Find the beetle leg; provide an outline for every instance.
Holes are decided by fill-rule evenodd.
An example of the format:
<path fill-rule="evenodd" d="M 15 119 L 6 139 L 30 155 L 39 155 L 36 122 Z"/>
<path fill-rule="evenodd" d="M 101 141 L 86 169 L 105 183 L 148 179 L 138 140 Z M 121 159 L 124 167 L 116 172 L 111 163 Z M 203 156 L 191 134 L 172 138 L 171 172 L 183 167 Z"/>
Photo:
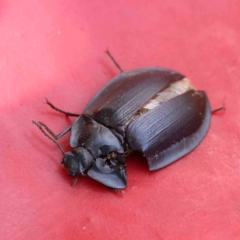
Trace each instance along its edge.
<path fill-rule="evenodd" d="M 113 188 L 109 187 L 106 187 L 113 191 L 119 193 L 124 193 L 124 190 L 120 189 Z"/>
<path fill-rule="evenodd" d="M 77 177 L 73 179 L 71 183 L 71 185 L 73 188 L 76 184 L 78 180 L 78 177 Z"/>
<path fill-rule="evenodd" d="M 225 106 L 223 105 L 222 107 L 212 110 L 211 113 L 214 113 L 222 110 L 226 110 Z"/>
<path fill-rule="evenodd" d="M 50 102 L 49 102 L 47 98 L 46 99 L 46 104 L 47 104 L 53 109 L 56 111 L 57 111 L 66 115 L 69 116 L 79 117 L 81 114 L 77 114 L 64 111 L 56 107 Z"/>
<path fill-rule="evenodd" d="M 105 51 L 107 54 L 111 59 L 115 65 L 120 71 L 121 72 L 123 72 L 122 68 L 120 66 L 117 62 L 113 57 L 111 53 L 110 53 L 108 49 Z"/>
<path fill-rule="evenodd" d="M 66 129 L 57 135 L 54 133 L 53 132 L 46 124 L 42 122 L 38 122 L 40 125 L 44 127 L 49 134 L 53 137 L 54 137 L 55 140 L 57 140 L 64 136 L 65 134 L 71 130 L 71 126 L 70 126 Z"/>

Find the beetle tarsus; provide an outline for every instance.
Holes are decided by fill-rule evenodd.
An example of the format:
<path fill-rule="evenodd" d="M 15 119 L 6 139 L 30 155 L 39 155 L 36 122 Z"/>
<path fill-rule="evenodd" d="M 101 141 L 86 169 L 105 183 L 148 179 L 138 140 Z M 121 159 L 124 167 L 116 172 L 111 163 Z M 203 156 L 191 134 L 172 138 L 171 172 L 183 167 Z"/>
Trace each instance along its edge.
<path fill-rule="evenodd" d="M 50 102 L 49 101 L 46 97 L 46 104 L 48 105 L 54 110 L 64 114 L 68 116 L 79 117 L 80 115 L 81 114 L 72 113 L 64 111 L 56 107 Z"/>
<path fill-rule="evenodd" d="M 120 66 L 117 62 L 109 51 L 108 49 L 105 51 L 107 54 L 111 59 L 115 65 L 119 70 L 121 72 L 123 72 L 122 68 Z"/>
<path fill-rule="evenodd" d="M 71 185 L 73 188 L 75 186 L 78 180 L 78 177 L 76 177 L 76 178 L 72 180 Z"/>

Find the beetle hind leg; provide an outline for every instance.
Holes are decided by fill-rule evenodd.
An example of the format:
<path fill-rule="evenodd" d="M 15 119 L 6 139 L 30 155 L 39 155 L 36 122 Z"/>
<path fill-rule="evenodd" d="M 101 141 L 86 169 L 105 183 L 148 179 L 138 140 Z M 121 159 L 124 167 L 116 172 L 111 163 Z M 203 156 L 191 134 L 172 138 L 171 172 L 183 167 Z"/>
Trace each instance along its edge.
<path fill-rule="evenodd" d="M 79 117 L 81 114 L 72 113 L 64 111 L 56 107 L 50 102 L 49 101 L 46 97 L 46 104 L 48 105 L 54 110 L 64 114 L 68 116 Z"/>
<path fill-rule="evenodd" d="M 215 109 L 211 111 L 212 114 L 218 112 L 219 111 L 226 110 L 226 107 L 224 105 L 219 108 Z"/>

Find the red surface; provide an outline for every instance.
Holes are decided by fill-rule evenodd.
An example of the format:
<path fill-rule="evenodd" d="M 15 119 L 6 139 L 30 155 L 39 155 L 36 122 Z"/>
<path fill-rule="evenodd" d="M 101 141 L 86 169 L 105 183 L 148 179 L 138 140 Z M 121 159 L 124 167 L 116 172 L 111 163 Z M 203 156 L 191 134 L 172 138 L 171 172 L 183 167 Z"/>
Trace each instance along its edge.
<path fill-rule="evenodd" d="M 0 212 L 1 219 L 0 230 L 0 239 L 163 239 L 240 239 L 240 138 L 240 115 L 239 111 L 240 69 L 240 2 L 236 0 L 220 0 L 198 1 L 194 0 L 156 1 L 122 1 L 34 0 L 23 1 L 1 1 L 0 22 L 0 78 L 1 83 L 0 106 L 1 115 L 0 156 L 1 163 L 0 172 L 1 205 Z M 100 184 L 82 177 L 73 189 L 70 185 L 70 179 L 60 164 L 62 156 L 59 150 L 31 123 L 32 119 L 44 121 L 58 133 L 74 120 L 52 111 L 43 103 L 45 96 L 60 108 L 75 112 L 81 112 L 86 103 L 101 86 L 119 72 L 104 52 L 108 46 L 124 70 L 150 65 L 169 67 L 185 73 L 193 82 L 198 89 L 204 89 L 208 94 L 213 108 L 220 107 L 224 101 L 227 108 L 226 113 L 219 113 L 214 116 L 207 136 L 195 151 L 165 169 L 149 173 L 145 159 L 139 156 L 128 158 L 128 187 L 123 194 L 113 193 Z M 68 150 L 68 136 L 59 142 Z"/>

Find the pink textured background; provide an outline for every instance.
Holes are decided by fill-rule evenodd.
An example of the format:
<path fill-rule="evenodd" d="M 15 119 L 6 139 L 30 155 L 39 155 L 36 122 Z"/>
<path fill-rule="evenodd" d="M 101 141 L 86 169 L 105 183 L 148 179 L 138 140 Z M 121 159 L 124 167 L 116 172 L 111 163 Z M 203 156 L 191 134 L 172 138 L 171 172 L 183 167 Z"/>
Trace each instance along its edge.
<path fill-rule="evenodd" d="M 36 0 L 14 1 L 3 0 L 0 4 L 0 92 L 0 124 L 1 128 L 0 141 L 0 214 L 1 218 L 0 231 L 1 239 L 159 239 L 224 239 L 240 239 L 240 111 L 240 0 L 182 0 L 148 1 L 128 0 L 122 1 Z M 82 178 L 73 189 L 70 185 L 70 179 L 60 164 L 62 156 L 59 150 L 31 123 L 32 119 L 44 121 L 57 133 L 66 128 L 73 120 L 52 111 L 43 103 L 46 97 L 60 108 L 75 112 L 81 112 L 87 102 L 106 82 L 119 72 L 104 52 L 108 46 L 124 70 L 153 65 L 168 67 L 185 73 L 193 82 L 198 89 L 204 89 L 208 94 L 213 108 L 220 107 L 224 101 L 227 108 L 226 112 L 216 114 L 212 119 L 211 127 L 206 137 L 196 150 L 169 167 L 152 173 L 148 171 L 146 161 L 140 156 L 128 158 L 128 187 L 123 194 L 116 194 L 91 179 Z M 68 136 L 59 142 L 68 150 Z"/>

